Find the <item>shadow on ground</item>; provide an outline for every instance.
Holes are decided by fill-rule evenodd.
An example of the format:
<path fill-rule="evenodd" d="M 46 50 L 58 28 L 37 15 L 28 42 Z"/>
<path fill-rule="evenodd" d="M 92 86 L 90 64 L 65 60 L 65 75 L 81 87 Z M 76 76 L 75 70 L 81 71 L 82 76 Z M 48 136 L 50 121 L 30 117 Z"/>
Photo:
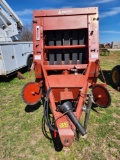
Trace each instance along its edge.
<path fill-rule="evenodd" d="M 23 75 L 26 71 L 27 73 L 27 68 L 25 67 L 21 69 L 20 69 L 17 71 L 13 72 L 13 73 L 6 76 L 0 76 L 0 82 L 9 82 L 13 80 L 13 79 L 17 77 L 17 73 L 18 71 L 22 73 Z"/>
<path fill-rule="evenodd" d="M 110 78 L 110 76 L 111 70 L 104 70 L 102 71 L 106 81 L 107 85 L 111 85 Z M 104 82 L 104 80 L 102 75 L 101 72 L 98 78 L 103 82 Z"/>
<path fill-rule="evenodd" d="M 32 105 L 27 105 L 25 108 L 25 112 L 29 113 L 32 112 L 33 112 L 39 109 L 41 105 L 41 102 L 36 103 L 38 104 Z"/>

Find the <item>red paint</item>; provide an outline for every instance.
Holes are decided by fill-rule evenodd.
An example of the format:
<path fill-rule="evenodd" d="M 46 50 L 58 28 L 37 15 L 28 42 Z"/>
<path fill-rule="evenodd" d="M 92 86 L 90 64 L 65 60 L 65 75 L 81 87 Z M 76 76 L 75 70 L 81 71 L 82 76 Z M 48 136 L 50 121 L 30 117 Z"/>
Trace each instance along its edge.
<path fill-rule="evenodd" d="M 66 9 L 50 10 L 38 11 L 34 11 L 33 35 L 34 45 L 34 54 L 35 72 L 35 76 L 39 81 L 43 80 L 43 88 L 47 89 L 52 88 L 49 96 L 50 104 L 50 108 L 52 112 L 55 121 L 55 125 L 58 130 L 61 141 L 64 146 L 70 146 L 74 139 L 74 133 L 72 129 L 76 130 L 75 125 L 69 120 L 66 115 L 62 116 L 62 113 L 57 111 L 56 101 L 60 103 L 64 100 L 69 100 L 73 103 L 75 100 L 76 104 L 74 113 L 79 121 L 83 110 L 82 109 L 86 99 L 86 95 L 88 92 L 88 88 L 95 84 L 98 76 L 99 68 L 98 61 L 99 63 L 99 55 L 98 18 L 98 8 L 94 7 L 90 7 L 92 8 Z M 60 128 L 60 124 L 68 122 L 68 126 L 65 128 Z M 40 28 L 40 38 L 38 33 L 36 33 L 36 28 Z M 56 133 L 54 131 L 54 137 L 56 137 Z M 61 118 L 57 118 L 61 116 Z"/>

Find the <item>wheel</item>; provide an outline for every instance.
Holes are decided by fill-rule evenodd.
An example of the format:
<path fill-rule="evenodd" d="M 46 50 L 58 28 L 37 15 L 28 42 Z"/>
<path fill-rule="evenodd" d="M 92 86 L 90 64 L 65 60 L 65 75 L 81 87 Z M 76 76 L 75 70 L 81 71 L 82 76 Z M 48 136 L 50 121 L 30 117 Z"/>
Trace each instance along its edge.
<path fill-rule="evenodd" d="M 38 103 L 39 101 L 40 103 L 41 97 L 41 88 L 39 84 L 40 83 L 33 82 L 29 82 L 23 87 L 22 92 L 22 97 L 25 103 L 29 105 L 34 105 Z"/>
<path fill-rule="evenodd" d="M 27 65 L 28 63 L 27 67 L 28 71 L 30 71 L 33 61 L 33 57 L 30 57 L 28 60 L 28 61 Z"/>
<path fill-rule="evenodd" d="M 118 65 L 114 67 L 111 72 L 111 82 L 112 86 L 116 87 L 120 85 L 120 65 Z"/>
<path fill-rule="evenodd" d="M 97 84 L 93 86 L 92 90 L 93 100 L 95 103 L 96 104 L 100 107 L 102 108 L 106 108 L 110 106 L 111 104 L 111 97 L 107 89 L 103 86 L 99 84 Z"/>

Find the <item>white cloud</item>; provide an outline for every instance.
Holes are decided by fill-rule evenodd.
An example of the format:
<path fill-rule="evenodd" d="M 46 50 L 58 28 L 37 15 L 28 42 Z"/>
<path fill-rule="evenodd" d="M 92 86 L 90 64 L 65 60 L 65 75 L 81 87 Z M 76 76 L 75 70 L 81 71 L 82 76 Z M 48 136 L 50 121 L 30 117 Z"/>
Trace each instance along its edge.
<path fill-rule="evenodd" d="M 105 12 L 101 14 L 100 15 L 101 18 L 108 17 L 108 16 L 112 16 L 116 15 L 120 13 L 120 7 L 114 7 L 116 8 L 112 8 L 111 11 Z"/>
<path fill-rule="evenodd" d="M 114 1 L 117 1 L 115 0 L 98 0 L 92 3 L 93 4 L 99 4 L 106 3 Z"/>
<path fill-rule="evenodd" d="M 15 12 L 18 16 L 22 16 L 31 15 L 33 14 L 33 10 L 44 10 L 53 9 L 55 8 L 47 7 L 43 7 L 45 8 L 33 9 L 26 9 L 19 11 L 15 11 Z"/>
<path fill-rule="evenodd" d="M 120 34 L 120 31 L 112 30 L 107 30 L 109 31 L 103 30 L 105 31 L 100 31 L 100 33 L 104 33 L 113 34 Z"/>
<path fill-rule="evenodd" d="M 26 9 L 22 11 L 16 11 L 16 13 L 18 16 L 31 15 L 33 12 L 34 11 L 30 9 Z"/>

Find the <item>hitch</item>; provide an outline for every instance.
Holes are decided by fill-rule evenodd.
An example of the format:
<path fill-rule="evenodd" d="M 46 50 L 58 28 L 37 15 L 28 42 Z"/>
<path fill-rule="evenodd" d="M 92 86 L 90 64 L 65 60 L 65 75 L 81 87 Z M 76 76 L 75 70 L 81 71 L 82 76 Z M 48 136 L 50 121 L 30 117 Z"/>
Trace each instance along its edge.
<path fill-rule="evenodd" d="M 86 133 L 86 131 L 85 130 L 76 117 L 72 111 L 72 105 L 70 101 L 66 101 L 68 102 L 64 102 L 60 107 L 60 111 L 64 113 L 66 112 L 66 116 L 67 114 L 68 116 L 73 123 L 76 127 L 76 128 L 81 134 L 83 137 Z"/>

